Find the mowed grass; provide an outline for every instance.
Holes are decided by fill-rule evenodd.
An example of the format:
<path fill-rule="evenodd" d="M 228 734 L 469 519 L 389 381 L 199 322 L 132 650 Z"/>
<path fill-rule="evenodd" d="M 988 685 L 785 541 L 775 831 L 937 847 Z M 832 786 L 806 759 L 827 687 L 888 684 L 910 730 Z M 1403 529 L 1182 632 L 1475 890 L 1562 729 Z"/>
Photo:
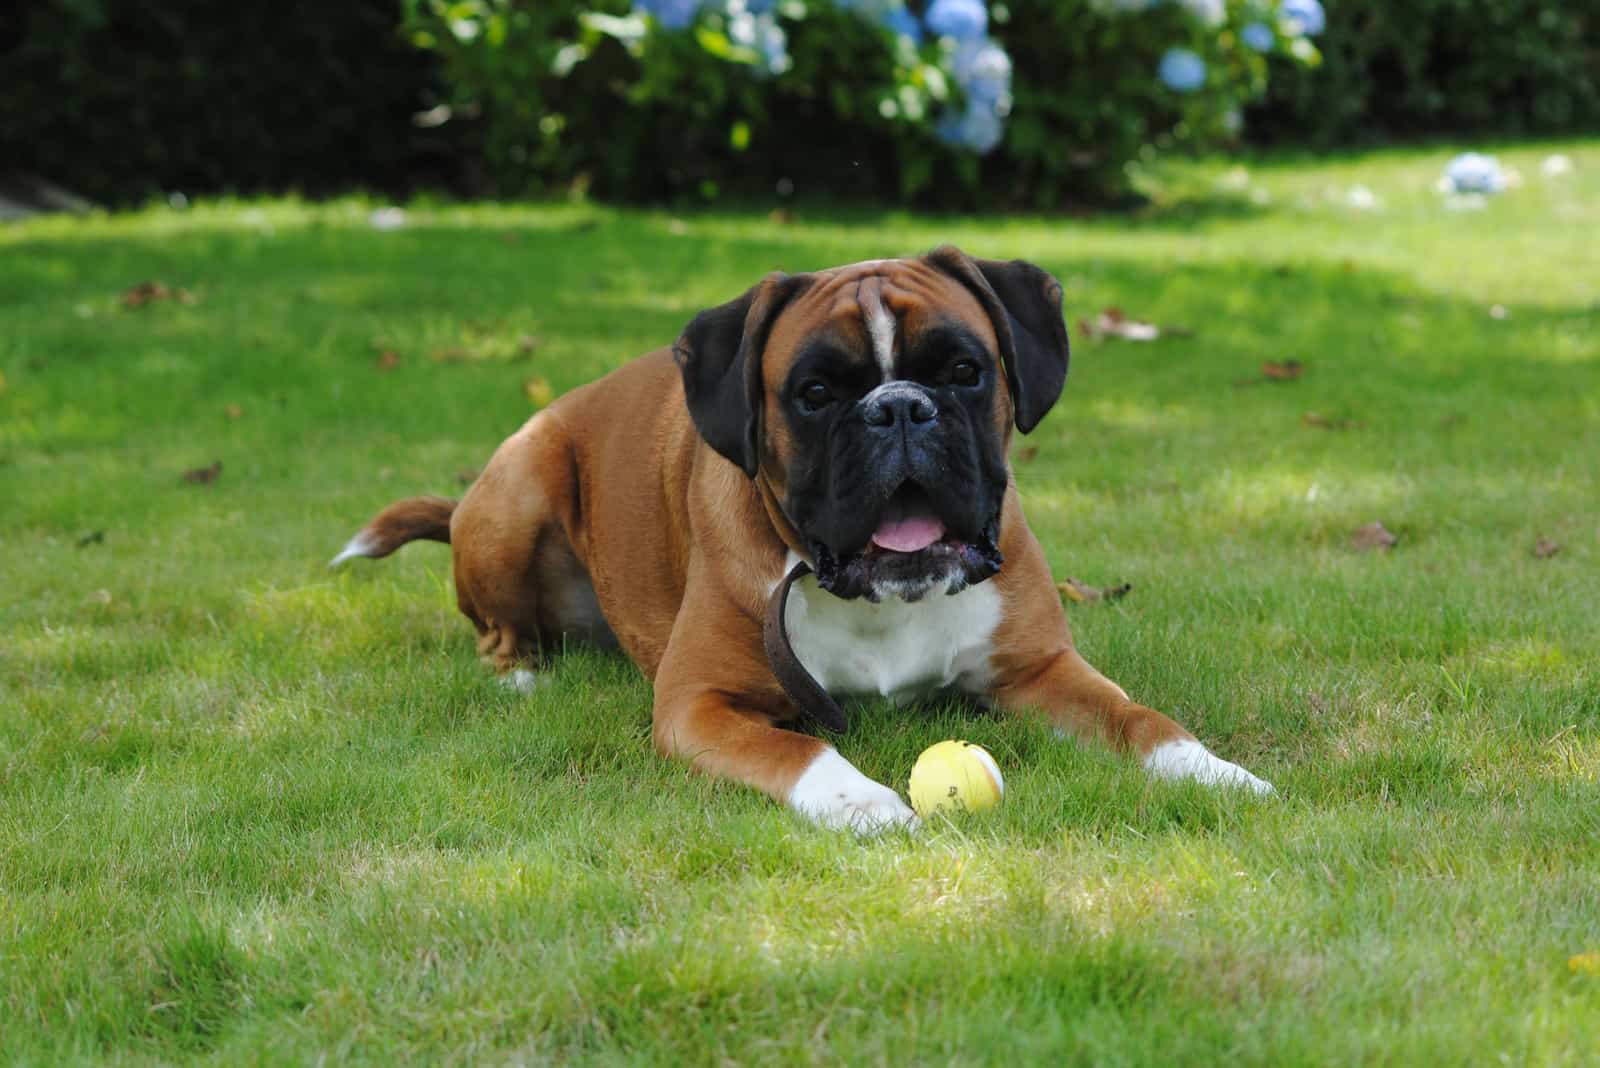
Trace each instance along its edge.
<path fill-rule="evenodd" d="M 1584 968 L 1600 937 L 1600 143 L 1509 149 L 1526 182 L 1480 210 L 1452 211 L 1432 188 L 1446 151 L 1192 173 L 1204 194 L 1134 218 L 1040 219 L 643 213 L 597 207 L 412 206 L 401 230 L 373 230 L 365 203 L 220 202 L 106 218 L 37 220 L 0 233 L 0 1060 L 19 1062 L 329 1062 L 1583 1064 L 1600 1049 L 1600 976 Z M 918 751 L 943 737 L 969 737 L 994 751 L 1010 788 L 998 815 L 870 842 L 814 830 L 758 794 L 698 778 L 649 751 L 649 685 L 624 659 L 575 651 L 526 699 L 485 678 L 452 598 L 447 550 L 428 544 L 331 574 L 324 562 L 379 505 L 418 492 L 450 493 L 529 412 L 528 379 L 565 391 L 671 339 L 695 310 L 738 293 L 763 274 L 919 251 L 950 240 L 979 255 L 1032 258 L 1060 276 L 1074 322 L 1111 304 L 1193 336 L 1077 346 L 1066 394 L 1015 464 L 1030 520 L 1061 577 L 1134 584 L 1125 600 L 1069 608 L 1077 643 L 1110 676 L 1280 788 L 1273 802 L 1149 781 L 1132 764 L 970 708 L 859 706 L 841 751 L 901 790 Z M 1350 532 L 1377 519 L 1400 538 L 1388 554 L 1356 551 Z M 119 295 L 148 279 L 194 295 L 128 309 Z M 1298 380 L 1252 383 L 1266 360 L 1302 362 Z M 1545 180 L 1539 160 L 1559 149 L 1576 173 Z M 1348 205 L 1355 183 L 1377 195 L 1379 211 Z M 220 459 L 212 485 L 181 477 Z"/>

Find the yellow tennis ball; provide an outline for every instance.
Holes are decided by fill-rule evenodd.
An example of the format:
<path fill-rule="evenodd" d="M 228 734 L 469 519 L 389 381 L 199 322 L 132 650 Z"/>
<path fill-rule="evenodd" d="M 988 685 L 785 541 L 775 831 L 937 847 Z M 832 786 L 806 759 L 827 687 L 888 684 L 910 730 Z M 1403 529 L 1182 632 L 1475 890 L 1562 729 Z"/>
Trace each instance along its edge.
<path fill-rule="evenodd" d="M 950 740 L 935 744 L 921 753 L 911 773 L 908 792 L 913 807 L 919 816 L 927 819 L 935 812 L 983 811 L 998 806 L 1004 795 L 1004 783 L 993 757 L 982 747 L 966 741 Z"/>

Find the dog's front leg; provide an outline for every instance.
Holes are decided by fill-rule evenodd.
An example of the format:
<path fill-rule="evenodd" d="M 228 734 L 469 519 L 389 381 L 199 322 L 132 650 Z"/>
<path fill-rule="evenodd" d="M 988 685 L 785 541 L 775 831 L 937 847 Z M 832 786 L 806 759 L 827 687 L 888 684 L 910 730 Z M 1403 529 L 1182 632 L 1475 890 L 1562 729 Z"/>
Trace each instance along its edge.
<path fill-rule="evenodd" d="M 916 816 L 895 791 L 868 778 L 822 739 L 774 726 L 793 711 L 781 693 L 761 651 L 759 626 L 752 621 L 748 633 L 720 633 L 703 623 L 698 629 L 685 621 L 740 618 L 739 614 L 684 612 L 680 618 L 656 676 L 652 726 L 655 746 L 663 755 L 683 758 L 703 773 L 740 782 L 764 792 L 822 826 L 870 833 L 897 826 L 915 826 Z"/>
<path fill-rule="evenodd" d="M 1186 730 L 1164 714 L 1130 700 L 1125 692 L 1086 662 L 1074 648 L 1064 612 L 1043 553 L 1017 513 L 1010 521 L 1012 536 L 1005 548 L 1008 569 L 993 581 L 1001 583 L 1010 604 L 995 639 L 990 696 L 995 705 L 1021 714 L 1043 715 L 1062 732 L 1138 757 L 1148 772 L 1157 777 L 1245 787 L 1263 794 L 1274 793 L 1273 786 L 1237 765 L 1216 756 Z"/>
<path fill-rule="evenodd" d="M 1159 778 L 1192 779 L 1206 783 L 1245 787 L 1263 794 L 1274 793 L 1273 786 L 1237 765 L 1216 756 L 1186 730 L 1164 714 L 1130 700 L 1125 692 L 1083 660 L 1070 644 L 1031 663 L 1015 663 L 1002 673 L 992 696 L 997 706 L 1023 713 L 1044 714 L 1058 729 L 1084 740 L 1092 740 L 1138 757 L 1148 772 Z"/>

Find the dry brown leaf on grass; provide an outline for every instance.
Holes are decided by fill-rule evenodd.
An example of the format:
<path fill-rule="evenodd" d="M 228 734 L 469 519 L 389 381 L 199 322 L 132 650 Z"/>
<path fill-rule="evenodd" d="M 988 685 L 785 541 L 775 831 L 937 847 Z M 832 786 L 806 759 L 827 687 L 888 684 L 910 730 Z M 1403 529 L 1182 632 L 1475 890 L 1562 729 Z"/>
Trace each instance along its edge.
<path fill-rule="evenodd" d="M 396 368 L 401 364 L 402 358 L 399 353 L 392 349 L 384 348 L 375 359 L 374 365 L 378 370 L 387 372 Z"/>
<path fill-rule="evenodd" d="M 216 482 L 222 471 L 222 462 L 218 460 L 205 467 L 191 469 L 185 472 L 182 477 L 183 481 L 191 484 L 208 485 Z"/>
<path fill-rule="evenodd" d="M 1028 445 L 1017 449 L 1014 454 L 1014 458 L 1017 462 L 1028 463 L 1037 458 L 1040 448 L 1036 445 Z"/>
<path fill-rule="evenodd" d="M 1161 336 L 1192 336 L 1192 331 L 1183 327 L 1172 326 L 1162 327 L 1150 322 L 1130 318 L 1119 306 L 1109 306 L 1092 320 L 1079 320 L 1079 332 L 1088 340 L 1097 342 L 1107 338 L 1145 342 L 1158 340 Z"/>
<path fill-rule="evenodd" d="M 184 304 L 194 304 L 197 299 L 193 293 L 183 288 L 170 288 L 160 281 L 151 280 L 135 284 L 123 292 L 120 300 L 127 308 L 139 308 L 151 303 L 166 300 L 175 300 Z"/>
<path fill-rule="evenodd" d="M 1281 361 L 1265 361 L 1261 366 L 1258 376 L 1235 380 L 1233 384 L 1242 387 L 1274 382 L 1289 382 L 1297 380 L 1303 375 L 1305 368 L 1300 360 L 1290 359 Z"/>
<path fill-rule="evenodd" d="M 1056 584 L 1059 593 L 1065 600 L 1076 603 L 1089 603 L 1104 600 L 1115 600 L 1131 592 L 1132 584 L 1128 583 L 1105 587 L 1092 587 L 1074 578 L 1070 577 Z"/>
<path fill-rule="evenodd" d="M 1533 549 L 1533 556 L 1538 559 L 1546 559 L 1561 551 L 1561 544 L 1547 537 L 1542 536 L 1537 539 Z"/>
<path fill-rule="evenodd" d="M 242 418 L 243 410 L 241 406 L 235 403 L 231 403 L 224 406 L 223 412 L 226 417 L 231 420 L 237 420 Z"/>
<path fill-rule="evenodd" d="M 1346 417 L 1331 418 L 1315 412 L 1306 412 L 1302 417 L 1302 424 L 1309 428 L 1336 431 L 1342 431 L 1365 426 L 1365 422 Z"/>
<path fill-rule="evenodd" d="M 1385 528 L 1381 522 L 1374 521 L 1359 528 L 1351 534 L 1351 546 L 1360 551 L 1387 551 L 1398 543 L 1397 537 Z"/>

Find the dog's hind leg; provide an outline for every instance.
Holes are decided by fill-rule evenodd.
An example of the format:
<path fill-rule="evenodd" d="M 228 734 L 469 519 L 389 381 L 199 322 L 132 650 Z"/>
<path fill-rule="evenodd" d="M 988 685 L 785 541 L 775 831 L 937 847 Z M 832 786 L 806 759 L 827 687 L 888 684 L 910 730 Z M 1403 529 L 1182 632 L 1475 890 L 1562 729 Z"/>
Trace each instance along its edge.
<path fill-rule="evenodd" d="M 479 656 L 511 685 L 525 693 L 538 683 L 534 670 L 542 651 L 555 648 L 568 636 L 603 642 L 610 638 L 586 572 L 568 540 L 565 524 L 574 488 L 565 438 L 557 422 L 537 417 L 502 444 L 450 518 L 458 606 L 479 631 Z"/>

